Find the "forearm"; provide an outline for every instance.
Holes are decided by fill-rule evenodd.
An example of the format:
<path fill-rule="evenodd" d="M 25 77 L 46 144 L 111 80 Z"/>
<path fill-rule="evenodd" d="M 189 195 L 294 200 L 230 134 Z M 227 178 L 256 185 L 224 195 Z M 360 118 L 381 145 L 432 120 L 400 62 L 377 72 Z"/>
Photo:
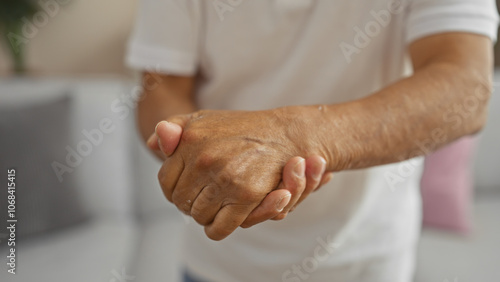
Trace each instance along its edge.
<path fill-rule="evenodd" d="M 478 72 L 447 64 L 437 64 L 420 70 L 411 77 L 396 83 L 364 99 L 343 104 L 319 106 L 307 106 L 299 110 L 301 116 L 311 117 L 287 134 L 291 136 L 298 134 L 311 137 L 305 147 L 312 151 L 306 153 L 323 155 L 328 161 L 328 170 L 333 171 L 363 168 L 395 162 L 426 154 L 462 136 L 475 133 L 481 129 L 485 122 L 487 114 L 487 104 L 490 93 L 490 84 L 488 75 L 483 72 Z"/>
<path fill-rule="evenodd" d="M 165 120 L 172 116 L 191 113 L 197 110 L 197 108 L 191 94 L 193 90 L 192 82 L 192 78 L 185 78 L 165 76 L 159 76 L 158 83 L 148 87 L 144 87 L 143 97 L 139 101 L 137 109 L 137 121 L 139 130 L 144 141 L 147 141 L 150 136 L 154 133 L 154 129 L 158 122 Z M 144 81 L 149 74 L 144 74 Z"/>
<path fill-rule="evenodd" d="M 155 127 L 160 121 L 166 120 L 171 117 L 177 115 L 189 114 L 198 110 L 194 103 L 186 101 L 173 99 L 169 104 L 164 106 L 160 105 L 156 105 L 151 107 L 140 107 L 138 110 L 138 124 L 143 140 L 147 141 L 150 136 L 154 133 Z"/>

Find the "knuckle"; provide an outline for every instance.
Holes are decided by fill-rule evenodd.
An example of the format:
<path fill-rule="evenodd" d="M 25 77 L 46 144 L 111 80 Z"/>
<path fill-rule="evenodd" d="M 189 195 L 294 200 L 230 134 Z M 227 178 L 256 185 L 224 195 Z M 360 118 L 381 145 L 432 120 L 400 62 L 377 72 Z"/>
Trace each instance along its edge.
<path fill-rule="evenodd" d="M 165 184 L 166 176 L 166 172 L 163 166 L 162 166 L 158 172 L 157 176 L 160 184 L 161 186 L 164 182 Z"/>
<path fill-rule="evenodd" d="M 195 166 L 198 168 L 206 169 L 214 165 L 217 159 L 212 153 L 206 152 L 202 152 L 197 158 L 195 162 Z"/>
<path fill-rule="evenodd" d="M 205 215 L 202 211 L 193 207 L 191 210 L 191 215 L 194 220 L 199 224 L 203 226 L 206 226 L 208 225 L 213 221 Z"/>
<path fill-rule="evenodd" d="M 186 208 L 184 207 L 188 206 L 187 198 L 185 194 L 181 189 L 177 188 L 172 194 L 172 201 L 181 208 Z"/>
<path fill-rule="evenodd" d="M 177 209 L 187 215 L 191 215 L 191 205 L 185 201 L 179 201 L 173 200 L 173 203 L 176 205 Z"/>
<path fill-rule="evenodd" d="M 163 168 L 158 172 L 158 176 L 159 184 L 164 195 L 168 201 L 173 203 L 172 197 L 169 187 L 167 187 L 166 182 L 166 174 Z"/>
<path fill-rule="evenodd" d="M 194 143 L 202 139 L 202 136 L 199 130 L 197 130 L 191 127 L 188 127 L 184 129 L 184 130 L 181 138 L 183 142 L 188 143 Z"/>
<path fill-rule="evenodd" d="M 217 190 L 225 189 L 232 186 L 235 186 L 235 183 L 233 181 L 234 179 L 228 171 L 229 171 L 228 167 L 226 165 L 225 168 L 222 170 L 216 173 L 214 171 L 210 170 L 209 172 L 209 176 L 211 180 L 215 185 L 218 189 Z"/>
<path fill-rule="evenodd" d="M 191 215 L 193 203 L 192 200 L 193 195 L 189 189 L 184 189 L 181 187 L 177 187 L 173 192 L 171 197 L 173 202 L 177 207 L 179 210 L 188 215 Z"/>
<path fill-rule="evenodd" d="M 241 200 L 244 203 L 253 203 L 262 200 L 262 196 L 259 191 L 250 187 L 242 187 L 237 189 L 236 195 L 237 199 Z"/>
<path fill-rule="evenodd" d="M 229 174 L 222 171 L 215 172 L 212 170 L 208 169 L 207 176 L 207 180 L 209 181 L 203 190 L 203 193 L 199 196 L 203 196 L 203 200 L 206 202 L 212 202 L 223 197 L 229 197 L 234 194 L 233 190 L 234 191 L 238 189 L 231 189 L 237 186 L 235 184 L 232 180 L 233 178 L 229 176 Z M 204 170 L 201 167 L 200 170 Z"/>
<path fill-rule="evenodd" d="M 203 190 L 202 194 L 200 194 L 200 198 L 199 200 L 203 203 L 210 203 L 214 201 L 219 197 L 220 191 L 220 190 L 215 187 L 211 185 L 207 185 Z"/>
<path fill-rule="evenodd" d="M 215 215 L 211 214 L 207 211 L 206 207 L 215 205 L 215 201 L 218 196 L 218 191 L 211 186 L 205 186 L 202 190 L 191 207 L 191 215 L 196 222 L 204 226 L 208 225 L 212 222 Z"/>
<path fill-rule="evenodd" d="M 202 118 L 206 115 L 210 113 L 211 111 L 212 110 L 207 110 L 203 109 L 205 110 L 200 110 L 194 113 L 192 117 L 193 117 L 194 121 L 195 120 Z"/>

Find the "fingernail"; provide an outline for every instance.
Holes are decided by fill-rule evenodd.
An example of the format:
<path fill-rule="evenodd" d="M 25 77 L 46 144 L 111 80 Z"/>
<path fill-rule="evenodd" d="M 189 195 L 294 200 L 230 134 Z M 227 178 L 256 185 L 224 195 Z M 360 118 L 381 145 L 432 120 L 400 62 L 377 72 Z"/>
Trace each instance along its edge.
<path fill-rule="evenodd" d="M 326 161 L 323 157 L 320 157 L 321 162 L 326 166 L 327 162 Z"/>
<path fill-rule="evenodd" d="M 163 147 L 162 146 L 161 139 L 159 138 L 157 138 L 158 147 L 161 149 L 159 150 L 163 152 Z"/>
<path fill-rule="evenodd" d="M 168 122 L 166 121 L 162 121 L 158 123 L 155 128 L 155 134 L 157 138 L 158 147 L 160 148 L 160 151 L 163 151 L 162 148 L 161 138 L 159 137 L 158 132 L 158 127 L 163 124 Z"/>
<path fill-rule="evenodd" d="M 290 201 L 291 197 L 291 194 L 287 194 L 289 195 L 282 197 L 278 203 L 277 204 L 277 208 L 278 212 L 284 211 L 282 210 L 287 206 Z"/>
<path fill-rule="evenodd" d="M 297 176 L 300 177 L 304 177 L 305 175 L 305 159 L 301 159 L 295 166 L 293 169 L 293 173 Z"/>
<path fill-rule="evenodd" d="M 314 180 L 315 181 L 321 181 L 321 178 L 323 178 L 323 173 L 325 173 L 325 168 L 323 165 L 323 168 L 319 171 L 315 171 L 311 176 Z"/>
<path fill-rule="evenodd" d="M 163 123 L 167 121 L 162 121 L 158 123 L 157 124 L 155 128 L 155 134 L 157 132 L 158 126 L 161 126 L 159 125 Z"/>
<path fill-rule="evenodd" d="M 311 176 L 314 180 L 315 181 L 321 181 L 321 178 L 323 178 L 323 174 L 325 173 L 326 165 L 326 161 L 324 158 L 320 157 L 321 164 L 319 165 L 321 168 L 321 170 L 319 171 L 317 171 L 318 168 L 316 167 L 312 170 L 314 171 L 311 175 Z"/>
<path fill-rule="evenodd" d="M 320 171 L 321 172 L 316 172 L 311 175 L 314 180 L 316 181 L 320 181 L 322 177 L 322 172 Z"/>

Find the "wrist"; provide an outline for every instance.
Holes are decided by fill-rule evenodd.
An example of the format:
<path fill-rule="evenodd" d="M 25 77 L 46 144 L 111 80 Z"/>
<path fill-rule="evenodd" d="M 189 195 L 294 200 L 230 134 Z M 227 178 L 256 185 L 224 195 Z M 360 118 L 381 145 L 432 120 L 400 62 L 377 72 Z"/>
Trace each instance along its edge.
<path fill-rule="evenodd" d="M 294 155 L 306 158 L 313 156 L 321 156 L 326 162 L 327 171 L 337 171 L 338 165 L 336 156 L 338 156 L 336 146 L 331 140 L 330 136 L 332 131 L 329 114 L 329 106 L 323 105 L 316 105 L 314 106 L 293 106 L 274 109 L 274 113 L 278 120 L 283 132 L 283 136 L 288 140 L 293 148 Z"/>

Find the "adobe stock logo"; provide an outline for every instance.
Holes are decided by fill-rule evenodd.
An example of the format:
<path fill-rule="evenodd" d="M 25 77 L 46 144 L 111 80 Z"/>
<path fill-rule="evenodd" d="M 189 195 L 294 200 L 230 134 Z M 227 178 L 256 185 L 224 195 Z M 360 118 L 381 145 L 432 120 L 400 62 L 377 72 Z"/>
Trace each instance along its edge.
<path fill-rule="evenodd" d="M 311 274 L 319 268 L 320 264 L 324 262 L 330 258 L 345 242 L 341 241 L 340 242 L 335 240 L 335 236 L 332 234 L 327 235 L 329 236 L 323 237 L 317 237 L 316 239 L 317 245 L 314 249 L 312 255 L 305 258 L 298 264 L 293 265 L 282 273 L 281 282 L 298 282 L 305 281 L 310 278 Z"/>
<path fill-rule="evenodd" d="M 372 19 L 366 23 L 363 29 L 357 26 L 353 27 L 355 34 L 352 44 L 345 42 L 346 41 L 341 42 L 339 46 L 348 64 L 352 62 L 352 56 L 356 54 L 360 54 L 361 50 L 369 46 L 373 39 L 379 35 L 383 28 L 387 27 L 393 19 L 393 15 L 400 14 L 404 9 L 403 0 L 390 0 L 387 5 L 387 9 L 381 10 L 377 12 L 373 10 L 370 13 Z"/>
<path fill-rule="evenodd" d="M 135 280 L 135 276 L 129 275 L 126 273 L 126 269 L 122 267 L 121 272 L 119 272 L 115 269 L 110 273 L 114 276 L 113 277 L 109 282 L 122 282 L 133 281 Z"/>
<path fill-rule="evenodd" d="M 220 21 L 224 21 L 225 17 L 226 12 L 232 12 L 234 11 L 236 7 L 240 6 L 242 4 L 244 0 L 212 0 L 212 4 L 220 20 Z"/>

